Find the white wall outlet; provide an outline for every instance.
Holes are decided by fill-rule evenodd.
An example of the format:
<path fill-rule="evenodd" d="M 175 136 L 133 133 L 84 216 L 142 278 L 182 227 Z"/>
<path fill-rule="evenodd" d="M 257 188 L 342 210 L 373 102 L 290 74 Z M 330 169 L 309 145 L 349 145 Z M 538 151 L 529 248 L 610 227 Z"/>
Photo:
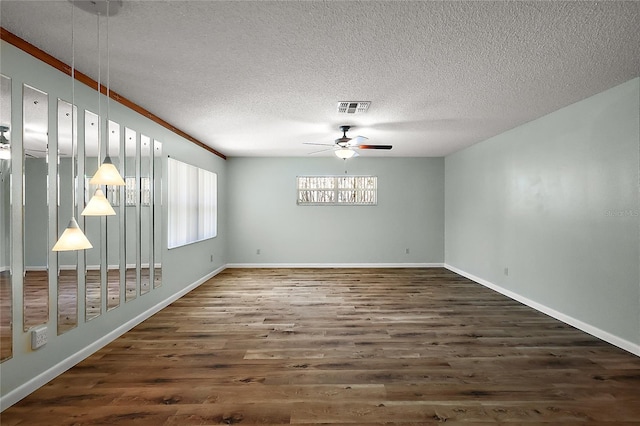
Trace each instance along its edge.
<path fill-rule="evenodd" d="M 504 275 L 507 276 L 509 275 L 509 269 L 510 268 L 506 267 L 504 269 Z"/>
<path fill-rule="evenodd" d="M 260 255 L 261 254 L 261 250 L 259 249 L 257 249 L 256 252 L 257 255 Z"/>
<path fill-rule="evenodd" d="M 214 256 L 212 253 L 210 256 L 210 262 L 213 262 L 214 258 Z"/>
<path fill-rule="evenodd" d="M 408 248 L 405 249 L 405 254 L 409 254 L 410 253 L 410 249 Z"/>
<path fill-rule="evenodd" d="M 36 349 L 41 347 L 47 343 L 48 339 L 48 332 L 47 327 L 39 327 L 31 331 L 31 343 L 32 349 Z"/>

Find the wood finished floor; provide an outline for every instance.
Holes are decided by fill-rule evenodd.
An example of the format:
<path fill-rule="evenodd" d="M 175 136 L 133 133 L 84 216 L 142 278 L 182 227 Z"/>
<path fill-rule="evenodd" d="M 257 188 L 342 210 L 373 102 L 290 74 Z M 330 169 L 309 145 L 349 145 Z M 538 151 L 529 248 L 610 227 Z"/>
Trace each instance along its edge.
<path fill-rule="evenodd" d="M 235 424 L 388 424 L 419 425 L 441 423 L 591 424 L 598 425 L 640 424 L 640 359 L 444 269 L 268 269 L 246 270 L 231 269 L 223 272 L 1 414 L 1 425 L 131 424 L 150 425 Z"/>

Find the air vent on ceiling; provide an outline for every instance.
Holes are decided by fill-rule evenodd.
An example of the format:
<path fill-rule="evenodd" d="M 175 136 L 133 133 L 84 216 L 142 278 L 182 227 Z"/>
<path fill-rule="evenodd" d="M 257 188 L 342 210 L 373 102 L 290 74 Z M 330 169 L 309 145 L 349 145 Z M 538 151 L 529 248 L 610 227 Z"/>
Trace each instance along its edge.
<path fill-rule="evenodd" d="M 362 113 L 366 113 L 371 103 L 370 101 L 343 101 L 338 103 L 338 113 L 345 113 L 349 114 Z"/>

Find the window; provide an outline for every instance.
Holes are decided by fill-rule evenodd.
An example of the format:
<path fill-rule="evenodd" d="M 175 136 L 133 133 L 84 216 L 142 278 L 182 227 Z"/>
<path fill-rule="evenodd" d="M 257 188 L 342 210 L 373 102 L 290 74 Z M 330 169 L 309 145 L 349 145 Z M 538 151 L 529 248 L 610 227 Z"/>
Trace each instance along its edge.
<path fill-rule="evenodd" d="M 168 248 L 173 248 L 217 236 L 217 174 L 169 158 L 168 163 Z"/>
<path fill-rule="evenodd" d="M 377 176 L 299 176 L 297 179 L 297 205 L 377 205 Z"/>

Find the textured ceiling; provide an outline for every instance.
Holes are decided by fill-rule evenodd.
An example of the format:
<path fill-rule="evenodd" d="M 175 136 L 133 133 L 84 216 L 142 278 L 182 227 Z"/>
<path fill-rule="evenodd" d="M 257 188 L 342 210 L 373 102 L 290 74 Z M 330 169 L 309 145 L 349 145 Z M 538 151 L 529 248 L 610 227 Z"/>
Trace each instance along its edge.
<path fill-rule="evenodd" d="M 367 135 L 371 144 L 393 144 L 392 151 L 363 151 L 364 156 L 442 156 L 458 150 L 640 75 L 640 2 L 371 2 L 125 1 L 118 14 L 110 18 L 111 88 L 227 156 L 304 156 L 317 149 L 302 142 L 332 143 L 340 134 L 338 127 L 344 123 L 357 126 L 349 135 Z M 71 4 L 67 1 L 0 1 L 1 26 L 65 62 L 71 63 Z M 76 68 L 97 80 L 96 17 L 76 8 Z M 336 111 L 337 101 L 372 101 L 368 114 L 341 116 Z"/>

